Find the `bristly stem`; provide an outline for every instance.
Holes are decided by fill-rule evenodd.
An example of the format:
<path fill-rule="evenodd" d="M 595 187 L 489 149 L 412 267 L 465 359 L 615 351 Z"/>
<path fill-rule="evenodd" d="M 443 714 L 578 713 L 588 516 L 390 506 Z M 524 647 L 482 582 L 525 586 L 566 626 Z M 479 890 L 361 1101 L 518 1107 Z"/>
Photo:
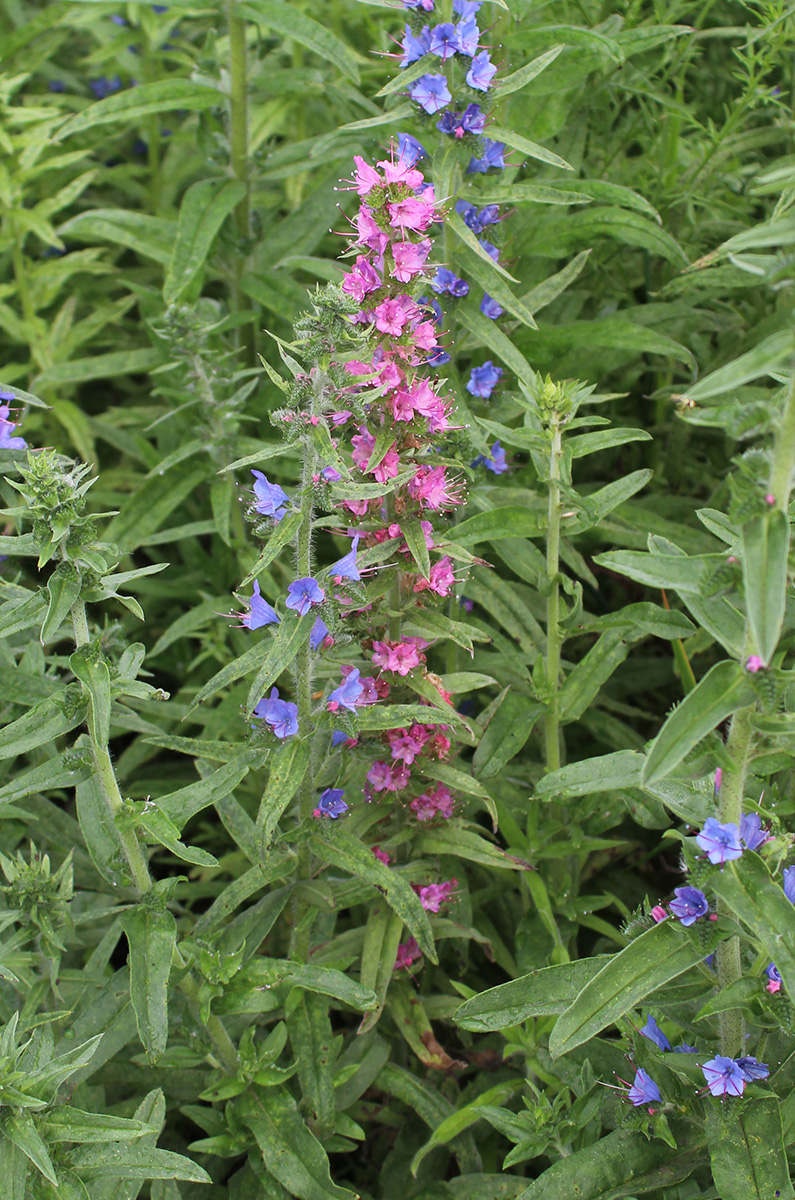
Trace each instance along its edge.
<path fill-rule="evenodd" d="M 552 427 L 552 440 L 550 449 L 547 551 L 547 632 L 546 679 L 548 694 L 545 721 L 545 754 L 547 771 L 557 770 L 560 766 L 559 686 L 561 642 L 559 621 L 560 617 L 559 573 L 560 534 L 560 490 L 559 486 L 562 449 L 562 440 L 559 426 L 555 423 Z"/>
<path fill-rule="evenodd" d="M 239 239 L 246 247 L 251 233 L 249 154 L 248 85 L 246 33 L 245 20 L 236 14 L 236 0 L 228 0 L 229 54 L 231 84 L 230 97 L 230 127 L 231 165 L 234 176 L 245 185 L 245 194 L 234 211 Z M 241 281 L 246 269 L 248 253 L 235 255 L 233 307 L 237 313 L 248 303 L 243 296 Z M 250 368 L 256 365 L 256 328 L 253 322 L 242 327 L 240 336 L 245 355 L 245 365 Z"/>

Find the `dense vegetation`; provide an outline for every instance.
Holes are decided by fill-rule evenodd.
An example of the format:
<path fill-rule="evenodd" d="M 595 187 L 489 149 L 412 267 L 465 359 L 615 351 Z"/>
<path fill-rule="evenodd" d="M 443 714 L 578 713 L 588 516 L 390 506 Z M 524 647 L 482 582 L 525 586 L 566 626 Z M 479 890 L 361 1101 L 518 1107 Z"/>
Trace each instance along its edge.
<path fill-rule="evenodd" d="M 169 4 L 0 0 L 0 626 L 0 869 L 0 1175 L 3 1200 L 408 1200 L 743 1200 L 794 1196 L 788 1159 L 795 1156 L 795 802 L 795 615 L 789 575 L 795 420 L 792 247 L 795 222 L 794 16 L 783 0 L 554 0 L 178 0 Z"/>

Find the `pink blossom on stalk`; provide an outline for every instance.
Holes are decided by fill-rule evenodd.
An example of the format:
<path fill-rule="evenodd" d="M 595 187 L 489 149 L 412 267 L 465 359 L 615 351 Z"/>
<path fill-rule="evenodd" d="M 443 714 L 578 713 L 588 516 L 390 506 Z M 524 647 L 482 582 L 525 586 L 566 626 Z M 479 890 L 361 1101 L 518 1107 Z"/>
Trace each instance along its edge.
<path fill-rule="evenodd" d="M 394 672 L 405 677 L 411 670 L 418 666 L 424 661 L 423 650 L 427 648 L 428 643 L 420 638 L 407 638 L 401 642 L 377 641 L 373 643 L 373 663 L 382 669 Z"/>
<path fill-rule="evenodd" d="M 408 783 L 410 779 L 410 773 L 404 763 L 399 763 L 395 765 L 381 761 L 376 761 L 372 765 L 366 777 L 375 792 L 392 791 L 396 792 L 403 789 Z"/>
<path fill-rule="evenodd" d="M 386 738 L 391 750 L 392 758 L 401 760 L 410 766 L 416 757 L 423 751 L 425 744 L 429 737 L 426 727 L 414 724 L 410 730 L 403 728 L 386 731 Z"/>
<path fill-rule="evenodd" d="M 355 180 L 354 181 L 358 195 L 363 196 L 369 193 L 373 187 L 382 185 L 383 181 L 377 170 L 365 162 L 365 161 L 360 155 L 354 155 L 354 161 L 357 167 Z"/>
<path fill-rule="evenodd" d="M 415 593 L 430 589 L 441 597 L 446 597 L 456 582 L 452 569 L 452 563 L 449 556 L 445 556 L 434 564 L 427 579 L 421 577 L 415 582 L 413 590 Z"/>
<path fill-rule="evenodd" d="M 394 442 L 392 447 L 388 450 L 379 464 L 370 472 L 378 483 L 385 483 L 388 479 L 396 477 L 399 471 L 400 461 Z"/>
<path fill-rule="evenodd" d="M 366 205 L 362 204 L 356 217 L 355 222 L 358 236 L 357 241 L 381 256 L 389 243 L 389 238 L 381 229 L 373 217 L 372 212 Z"/>
<path fill-rule="evenodd" d="M 421 186 L 425 180 L 421 171 L 415 169 L 411 163 L 407 163 L 405 159 L 401 157 L 395 162 L 388 160 L 379 161 L 377 165 L 383 169 L 385 179 L 387 184 L 401 183 L 409 187 L 413 190 Z"/>
<path fill-rule="evenodd" d="M 389 865 L 390 861 L 390 856 L 377 845 L 372 846 L 372 854 L 381 862 L 385 865 Z"/>
<path fill-rule="evenodd" d="M 657 924 L 667 919 L 668 915 L 667 911 L 661 906 L 657 905 L 651 909 L 651 915 Z"/>
<path fill-rule="evenodd" d="M 408 969 L 422 954 L 416 941 L 413 937 L 408 939 L 406 943 L 399 943 L 398 950 L 393 970 Z"/>
<path fill-rule="evenodd" d="M 426 466 L 420 466 L 413 479 L 409 481 L 408 488 L 413 498 L 419 502 L 421 506 L 437 511 L 461 502 L 460 491 L 457 485 L 451 487 L 447 479 L 445 466 L 430 468 Z"/>
<path fill-rule="evenodd" d="M 375 319 L 376 327 L 380 332 L 394 336 L 401 336 L 405 327 L 409 322 L 409 315 L 404 306 L 396 299 L 388 299 L 375 308 Z"/>
<path fill-rule="evenodd" d="M 365 255 L 359 255 L 351 271 L 345 277 L 342 284 L 342 290 L 349 294 L 356 300 L 361 303 L 366 295 L 377 290 L 383 285 L 380 277 L 370 261 Z"/>
<path fill-rule="evenodd" d="M 748 657 L 745 664 L 745 667 L 748 672 L 755 674 L 764 667 L 764 660 L 758 655 L 755 654 Z"/>
<path fill-rule="evenodd" d="M 390 216 L 390 224 L 393 228 L 420 232 L 424 232 L 437 217 L 433 188 L 429 187 L 420 195 L 411 196 L 388 204 L 388 209 Z"/>
<path fill-rule="evenodd" d="M 429 740 L 425 748 L 429 756 L 434 757 L 440 760 L 446 758 L 449 754 L 452 748 L 452 743 L 450 738 L 446 736 L 443 732 L 437 731 Z"/>
<path fill-rule="evenodd" d="M 430 241 L 426 239 L 418 243 L 407 242 L 394 244 L 392 252 L 394 261 L 394 276 L 401 282 L 408 282 L 416 275 L 422 272 L 431 247 Z"/>
<path fill-rule="evenodd" d="M 434 789 L 430 789 L 411 801 L 410 807 L 419 821 L 428 821 L 439 815 L 447 819 L 452 817 L 454 809 L 454 800 L 450 791 L 445 785 L 440 785 Z"/>
<path fill-rule="evenodd" d="M 425 886 L 412 885 L 419 897 L 422 907 L 427 911 L 436 914 L 440 911 L 441 904 L 450 900 L 450 894 L 458 887 L 458 881 L 454 878 L 448 881 L 437 884 L 432 884 Z"/>

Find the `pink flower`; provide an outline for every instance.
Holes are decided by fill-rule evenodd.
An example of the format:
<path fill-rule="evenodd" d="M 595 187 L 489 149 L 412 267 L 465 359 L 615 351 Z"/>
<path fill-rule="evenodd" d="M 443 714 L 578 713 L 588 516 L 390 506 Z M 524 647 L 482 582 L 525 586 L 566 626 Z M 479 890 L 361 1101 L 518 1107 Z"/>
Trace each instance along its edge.
<path fill-rule="evenodd" d="M 396 299 L 388 299 L 376 307 L 375 312 L 376 327 L 380 332 L 395 336 L 400 336 L 409 319 L 408 315 L 404 307 Z"/>
<path fill-rule="evenodd" d="M 363 426 L 359 428 L 359 433 L 352 437 L 351 442 L 353 448 L 352 455 L 354 463 L 363 471 L 367 469 L 367 463 L 368 463 L 375 445 L 375 437 Z"/>
<path fill-rule="evenodd" d="M 330 415 L 330 420 L 335 427 L 345 423 L 354 414 L 349 410 L 342 410 L 331 414 Z"/>
<path fill-rule="evenodd" d="M 411 196 L 399 201 L 387 204 L 390 217 L 390 225 L 394 228 L 423 232 L 437 218 L 433 188 L 427 188 L 421 196 Z"/>
<path fill-rule="evenodd" d="M 750 655 L 746 661 L 745 666 L 747 671 L 754 674 L 764 667 L 764 660 L 758 655 Z"/>
<path fill-rule="evenodd" d="M 372 854 L 381 862 L 385 865 L 389 865 L 390 861 L 390 856 L 377 845 L 372 846 Z"/>
<path fill-rule="evenodd" d="M 438 340 L 436 336 L 436 327 L 432 321 L 424 321 L 413 330 L 413 342 L 416 347 L 422 350 L 428 351 L 435 348 L 438 344 Z"/>
<path fill-rule="evenodd" d="M 421 956 L 421 952 L 415 939 L 413 937 L 408 939 L 406 943 L 399 943 L 398 950 L 393 970 L 407 969 Z"/>
<path fill-rule="evenodd" d="M 437 511 L 461 502 L 460 493 L 449 485 L 446 476 L 446 469 L 442 466 L 432 468 L 421 466 L 412 480 L 408 483 L 409 492 L 422 506 Z"/>
<path fill-rule="evenodd" d="M 400 465 L 400 460 L 397 451 L 394 449 L 395 443 L 387 452 L 382 460 L 371 472 L 378 483 L 385 483 L 387 479 L 396 477 L 398 473 Z"/>
<path fill-rule="evenodd" d="M 423 173 L 414 168 L 401 157 L 396 163 L 388 160 L 379 161 L 377 165 L 383 169 L 387 184 L 402 183 L 414 190 L 422 185 L 424 178 Z"/>
<path fill-rule="evenodd" d="M 361 303 L 366 295 L 379 289 L 382 285 L 382 280 L 366 256 L 360 255 L 350 273 L 345 276 L 342 285 L 343 290 Z"/>
<path fill-rule="evenodd" d="M 392 758 L 401 760 L 410 766 L 416 757 L 421 753 L 429 736 L 423 726 L 413 725 L 410 731 L 405 728 L 387 731 L 386 737 L 391 750 Z"/>
<path fill-rule="evenodd" d="M 448 556 L 443 556 L 431 569 L 429 579 L 420 578 L 415 582 L 413 590 L 415 593 L 425 590 L 431 590 L 442 597 L 446 597 L 456 582 L 452 569 L 452 562 Z"/>
<path fill-rule="evenodd" d="M 357 241 L 381 256 L 389 243 L 389 238 L 380 228 L 374 219 L 371 211 L 366 205 L 362 204 L 355 220 L 357 231 Z"/>
<path fill-rule="evenodd" d="M 448 756 L 452 748 L 452 742 L 443 732 L 436 732 L 428 742 L 425 748 L 427 753 L 431 756 L 440 760 Z"/>
<path fill-rule="evenodd" d="M 421 887 L 412 885 L 419 896 L 422 906 L 425 910 L 435 914 L 439 912 L 441 904 L 446 902 L 450 899 L 450 895 L 458 885 L 457 880 L 455 878 L 439 884 L 432 884 Z"/>
<path fill-rule="evenodd" d="M 668 914 L 663 906 L 654 906 L 651 911 L 651 915 L 656 923 L 660 923 L 667 918 Z"/>
<path fill-rule="evenodd" d="M 454 801 L 450 790 L 444 785 L 440 785 L 434 789 L 426 791 L 411 801 L 410 807 L 419 821 L 429 821 L 438 815 L 448 819 L 452 817 L 454 809 Z"/>
<path fill-rule="evenodd" d="M 428 643 L 420 638 L 408 638 L 401 642 L 377 641 L 373 643 L 373 660 L 374 664 L 384 670 L 392 671 L 405 677 L 412 670 L 425 660 L 421 652 L 427 647 Z"/>
<path fill-rule="evenodd" d="M 355 154 L 354 159 L 357 168 L 355 180 L 356 190 L 360 197 L 367 194 L 373 187 L 382 185 L 383 181 L 377 170 L 365 162 L 361 156 Z"/>
<path fill-rule="evenodd" d="M 366 776 L 374 791 L 398 791 L 405 787 L 410 779 L 410 773 L 403 762 L 396 765 L 376 760 L 371 767 Z"/>
<path fill-rule="evenodd" d="M 401 282 L 407 282 L 422 271 L 431 248 L 431 242 L 426 239 L 418 243 L 405 242 L 395 244 L 392 250 L 394 262 L 393 276 Z"/>
<path fill-rule="evenodd" d="M 370 502 L 366 500 L 360 500 L 358 501 L 342 501 L 341 505 L 354 515 L 361 517 L 366 515 L 368 511 Z"/>

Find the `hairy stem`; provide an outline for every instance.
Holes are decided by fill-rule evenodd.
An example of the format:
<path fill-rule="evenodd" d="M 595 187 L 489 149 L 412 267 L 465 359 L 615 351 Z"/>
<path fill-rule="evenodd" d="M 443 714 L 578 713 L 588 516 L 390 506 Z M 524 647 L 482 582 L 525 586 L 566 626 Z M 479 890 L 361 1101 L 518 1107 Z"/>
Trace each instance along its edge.
<path fill-rule="evenodd" d="M 238 234 L 245 247 L 250 236 L 250 217 L 249 134 L 247 54 L 245 20 L 236 14 L 236 0 L 228 0 L 230 74 L 231 80 L 230 107 L 230 133 L 231 165 L 234 176 L 245 185 L 245 194 L 234 211 Z M 241 281 L 247 267 L 247 252 L 235 255 L 233 295 L 234 310 L 238 312 L 249 304 L 242 292 Z M 244 351 L 245 365 L 251 367 L 256 366 L 256 328 L 253 322 L 241 327 L 240 344 Z"/>
<path fill-rule="evenodd" d="M 218 1016 L 211 1014 L 206 1022 L 205 1027 L 213 1043 L 217 1057 L 223 1068 L 230 1074 L 236 1074 L 239 1064 L 237 1051 L 222 1022 Z M 190 972 L 180 980 L 179 987 L 197 1023 L 202 1024 L 199 986 Z"/>
<path fill-rule="evenodd" d="M 547 711 L 545 717 L 545 754 L 547 771 L 554 771 L 560 767 L 559 686 L 561 639 L 559 623 L 560 615 L 559 571 L 560 533 L 560 466 L 562 451 L 562 442 L 560 429 L 554 426 L 549 464 L 550 474 L 549 485 L 547 549 L 547 630 L 546 679 L 548 691 Z"/>

